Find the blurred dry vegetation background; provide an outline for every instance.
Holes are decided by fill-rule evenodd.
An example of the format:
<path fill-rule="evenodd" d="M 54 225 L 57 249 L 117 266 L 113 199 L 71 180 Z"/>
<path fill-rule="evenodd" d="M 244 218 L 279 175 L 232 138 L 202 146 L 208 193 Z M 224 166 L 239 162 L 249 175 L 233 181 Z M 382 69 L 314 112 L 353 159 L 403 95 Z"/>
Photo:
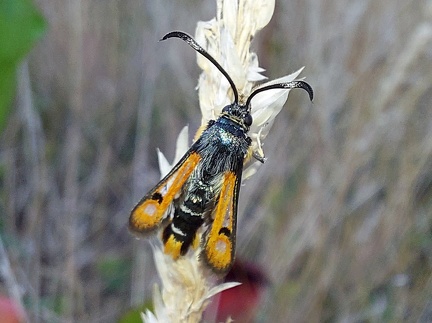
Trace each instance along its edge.
<path fill-rule="evenodd" d="M 270 80 L 306 66 L 302 74 L 313 87 L 316 95 L 312 105 L 303 91 L 293 91 L 268 136 L 264 148 L 268 160 L 251 179 L 245 182 L 240 195 L 237 256 L 262 265 L 270 281 L 257 316 L 257 322 L 432 322 L 432 2 L 428 0 L 326 0 L 278 0 L 272 22 L 255 38 L 253 46 Z M 178 41 L 157 42 L 164 33 L 177 29 L 193 34 L 197 21 L 215 17 L 215 1 L 93 0 L 35 0 L 49 25 L 44 38 L 37 43 L 19 70 L 17 93 L 13 110 L 0 136 L 0 235 L 9 267 L 0 282 L 0 292 L 16 297 L 25 306 L 30 322 L 116 322 L 130 308 L 150 300 L 152 287 L 157 279 L 148 242 L 135 240 L 126 229 L 130 208 L 159 180 L 156 147 L 173 159 L 177 134 L 188 123 L 192 136 L 200 121 L 196 87 L 199 72 L 194 51 Z"/>

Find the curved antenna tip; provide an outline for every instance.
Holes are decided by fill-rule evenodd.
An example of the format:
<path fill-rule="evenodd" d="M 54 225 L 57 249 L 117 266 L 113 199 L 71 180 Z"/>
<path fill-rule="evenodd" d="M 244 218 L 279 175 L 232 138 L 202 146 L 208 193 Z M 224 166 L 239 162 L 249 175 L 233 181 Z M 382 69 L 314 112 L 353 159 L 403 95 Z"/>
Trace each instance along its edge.
<path fill-rule="evenodd" d="M 248 98 L 245 105 L 249 106 L 250 103 L 252 98 L 257 94 L 261 92 L 273 89 L 285 89 L 289 90 L 291 89 L 300 88 L 304 90 L 308 93 L 310 100 L 313 101 L 314 93 L 312 88 L 309 84 L 304 81 L 292 81 L 290 82 L 282 83 L 278 83 L 258 88 L 251 93 Z"/>
<path fill-rule="evenodd" d="M 186 41 L 190 39 L 194 39 L 190 35 L 184 32 L 180 31 L 171 31 L 164 35 L 159 41 L 163 41 L 167 39 L 172 38 L 174 37 L 179 38 Z"/>
<path fill-rule="evenodd" d="M 297 88 L 301 88 L 305 90 L 308 94 L 311 102 L 313 102 L 314 96 L 314 92 L 312 86 L 310 86 L 307 82 L 301 81 L 297 81 L 302 84 Z"/>
<path fill-rule="evenodd" d="M 232 79 L 219 63 L 202 47 L 188 34 L 184 32 L 180 31 L 171 31 L 162 37 L 159 41 L 163 41 L 167 39 L 175 37 L 181 39 L 187 43 L 191 47 L 200 54 L 206 58 L 223 74 L 228 81 L 233 91 L 234 97 L 234 102 L 237 103 L 239 98 L 238 91 Z"/>

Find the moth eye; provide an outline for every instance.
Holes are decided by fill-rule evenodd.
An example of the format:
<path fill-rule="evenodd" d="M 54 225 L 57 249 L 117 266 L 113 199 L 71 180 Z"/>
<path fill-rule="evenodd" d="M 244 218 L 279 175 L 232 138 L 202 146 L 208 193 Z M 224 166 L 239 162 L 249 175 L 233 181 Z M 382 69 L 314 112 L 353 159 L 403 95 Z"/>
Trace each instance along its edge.
<path fill-rule="evenodd" d="M 222 110 L 222 113 L 228 113 L 230 109 L 230 105 L 225 106 Z"/>
<path fill-rule="evenodd" d="M 244 124 L 249 127 L 252 125 L 253 119 L 251 114 L 247 114 L 244 119 Z"/>

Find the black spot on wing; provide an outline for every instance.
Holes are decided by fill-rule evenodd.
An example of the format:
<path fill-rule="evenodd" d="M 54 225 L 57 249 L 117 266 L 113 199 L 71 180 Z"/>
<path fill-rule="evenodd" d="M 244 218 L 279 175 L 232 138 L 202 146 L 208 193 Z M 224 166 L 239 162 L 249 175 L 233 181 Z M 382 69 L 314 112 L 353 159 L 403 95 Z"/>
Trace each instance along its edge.
<path fill-rule="evenodd" d="M 228 239 L 231 235 L 231 231 L 226 227 L 222 227 L 219 231 L 219 235 L 223 234 L 224 235 L 228 237 Z"/>
<path fill-rule="evenodd" d="M 163 200 L 163 196 L 158 192 L 156 192 L 152 194 L 151 199 L 157 201 L 159 205 L 160 204 L 161 204 Z"/>

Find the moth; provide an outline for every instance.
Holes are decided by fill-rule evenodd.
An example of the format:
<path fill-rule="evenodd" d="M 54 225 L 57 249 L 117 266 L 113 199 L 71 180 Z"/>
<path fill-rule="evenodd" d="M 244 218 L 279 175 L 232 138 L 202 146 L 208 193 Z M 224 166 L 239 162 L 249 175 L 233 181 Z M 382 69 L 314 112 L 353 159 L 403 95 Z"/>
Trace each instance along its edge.
<path fill-rule="evenodd" d="M 265 161 L 261 156 L 251 151 L 251 138 L 247 135 L 253 121 L 251 113 L 251 100 L 257 93 L 274 89 L 289 89 L 300 88 L 308 92 L 311 102 L 313 98 L 312 86 L 303 81 L 296 81 L 274 84 L 255 89 L 246 100 L 244 104 L 240 103 L 238 91 L 232 79 L 219 63 L 189 35 L 180 31 L 174 31 L 167 34 L 161 39 L 178 38 L 186 42 L 196 51 L 208 59 L 227 79 L 232 89 L 234 102 L 224 107 L 219 117 L 215 120 L 209 121 L 199 137 L 180 160 L 166 176 L 138 202 L 131 212 L 129 220 L 129 227 L 132 232 L 145 235 L 160 230 L 165 253 L 176 259 L 186 254 L 190 248 L 196 248 L 200 242 L 202 249 L 200 256 L 203 262 L 217 274 L 225 274 L 232 266 L 235 256 L 237 209 L 243 166 L 252 156 L 263 163 Z M 200 241 L 198 231 L 203 228 Z"/>

